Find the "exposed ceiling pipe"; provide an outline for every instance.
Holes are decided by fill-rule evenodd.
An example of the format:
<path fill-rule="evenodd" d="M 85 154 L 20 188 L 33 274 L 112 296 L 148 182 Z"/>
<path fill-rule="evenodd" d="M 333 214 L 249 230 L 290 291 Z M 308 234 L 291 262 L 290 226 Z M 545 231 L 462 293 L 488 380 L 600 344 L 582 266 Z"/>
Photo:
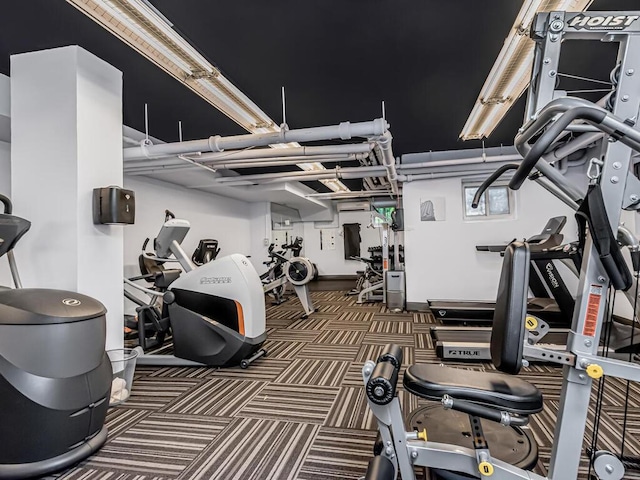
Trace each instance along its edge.
<path fill-rule="evenodd" d="M 212 136 L 207 139 L 151 145 L 142 145 L 135 147 L 128 147 L 123 150 L 123 160 L 133 160 L 166 156 L 194 154 L 201 152 L 220 152 L 229 150 L 289 143 L 294 142 L 306 142 L 338 139 L 349 140 L 355 137 L 362 137 L 366 138 L 383 135 L 387 131 L 388 125 L 384 119 L 376 119 L 372 121 L 354 123 L 344 122 L 337 125 L 291 130 L 283 129 L 277 132 L 239 135 L 226 137 Z"/>
<path fill-rule="evenodd" d="M 408 174 L 406 175 L 402 174 L 398 175 L 398 181 L 405 183 L 408 183 L 414 181 L 453 177 L 460 177 L 460 172 L 440 172 L 438 173 Z M 469 177 L 482 176 L 489 174 L 495 171 L 495 169 L 491 169 L 475 171 L 470 173 Z"/>
<path fill-rule="evenodd" d="M 282 166 L 293 165 L 305 160 L 305 157 L 292 157 L 292 158 L 252 161 L 239 161 L 220 163 L 210 164 L 210 166 L 216 169 L 227 169 L 231 170 L 235 169 L 252 168 L 257 168 L 273 166 Z M 366 154 L 354 154 L 356 155 L 333 156 L 323 156 L 316 158 L 315 156 L 313 160 L 325 163 L 329 163 L 360 160 L 359 159 Z"/>
<path fill-rule="evenodd" d="M 376 148 L 379 152 L 382 163 L 385 167 L 387 177 L 391 186 L 392 191 L 396 196 L 398 193 L 397 173 L 395 165 L 395 160 L 391 148 L 392 137 L 390 132 L 386 131 L 382 136 L 377 139 L 376 144 Z"/>
<path fill-rule="evenodd" d="M 306 198 L 312 198 L 322 200 L 336 200 L 358 198 L 383 197 L 388 197 L 392 194 L 388 191 L 353 191 L 351 192 L 331 192 L 311 194 L 305 195 Z"/>
<path fill-rule="evenodd" d="M 330 175 L 326 178 L 363 178 L 366 176 L 384 175 L 386 170 L 384 166 L 368 166 L 366 167 L 345 167 L 347 168 L 338 167 L 331 169 L 312 171 L 281 172 L 227 177 L 221 177 L 216 179 L 216 183 L 232 184 L 236 182 L 261 183 L 262 181 L 279 180 L 285 177 L 306 180 L 312 180 L 319 176 Z M 354 174 L 363 176 L 351 177 Z"/>
<path fill-rule="evenodd" d="M 332 145 L 324 146 L 296 147 L 284 149 L 276 149 L 268 148 L 223 152 L 204 153 L 197 156 L 197 160 L 204 163 L 214 162 L 219 160 L 226 162 L 230 160 L 241 160 L 282 157 L 303 157 L 314 156 L 312 160 L 316 160 L 315 156 L 355 154 L 369 153 L 374 147 L 374 143 L 362 143 L 360 144 Z"/>
<path fill-rule="evenodd" d="M 383 176 L 387 174 L 387 168 L 382 165 L 359 167 L 337 167 L 333 169 L 288 172 L 268 173 L 248 175 L 241 175 L 215 178 L 211 183 L 194 187 L 214 187 L 218 185 L 235 186 L 242 186 L 267 183 L 271 184 L 295 181 L 311 181 L 323 179 L 357 179 L 370 177 Z M 422 167 L 424 163 L 428 164 L 434 162 L 428 162 L 403 165 L 398 166 L 396 174 L 396 181 L 400 181 L 410 174 L 414 180 L 417 175 L 427 175 L 423 178 L 440 178 L 433 176 L 448 172 L 451 176 L 458 176 L 462 173 L 476 174 L 492 172 L 495 167 L 482 162 L 472 161 L 465 165 L 459 161 L 448 167 L 442 166 L 431 168 Z M 500 156 L 501 162 L 507 161 L 508 156 Z M 455 173 L 451 171 L 452 166 L 461 169 Z M 405 176 L 399 178 L 398 173 Z"/>
<path fill-rule="evenodd" d="M 398 167 L 398 169 L 414 168 L 424 168 L 441 167 L 489 163 L 509 161 L 517 161 L 522 160 L 522 156 L 519 154 L 504 154 L 506 155 L 481 156 L 457 159 L 443 160 L 430 161 L 411 163 L 401 163 Z"/>
<path fill-rule="evenodd" d="M 292 165 L 311 160 L 307 157 L 302 157 L 298 156 L 290 157 L 272 157 L 263 159 L 251 160 L 239 159 L 213 163 L 203 162 L 189 158 L 195 162 L 216 169 L 227 169 L 278 166 L 288 165 Z M 137 171 L 145 169 L 151 170 L 185 166 L 183 160 L 178 157 L 140 161 L 131 161 L 126 163 L 124 167 L 125 172 L 132 171 Z M 366 157 L 367 154 L 359 153 L 360 154 L 342 155 L 322 155 L 313 157 L 313 161 L 331 162 L 354 161 Z"/>

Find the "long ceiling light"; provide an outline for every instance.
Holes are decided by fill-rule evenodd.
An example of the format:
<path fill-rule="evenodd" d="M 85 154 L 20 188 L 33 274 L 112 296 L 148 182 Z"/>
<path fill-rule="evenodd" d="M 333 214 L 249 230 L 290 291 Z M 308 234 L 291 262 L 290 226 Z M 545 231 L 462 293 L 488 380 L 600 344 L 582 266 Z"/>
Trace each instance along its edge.
<path fill-rule="evenodd" d="M 251 133 L 264 133 L 280 131 L 280 127 L 263 111 L 173 29 L 171 22 L 146 0 L 66 0 L 71 4 L 182 83 L 238 124 Z M 350 191 L 341 181 L 322 181 L 330 190 L 338 192 L 346 192 Z M 326 168 L 318 162 L 298 164 L 303 170 L 322 170 Z M 297 143 L 272 145 L 276 148 L 299 147 Z"/>
<path fill-rule="evenodd" d="M 471 113 L 468 118 L 460 135 L 463 140 L 481 139 L 490 135 L 512 106 L 529 86 L 534 54 L 534 42 L 529 37 L 529 32 L 533 18 L 537 12 L 558 11 L 584 11 L 589 7 L 593 0 L 525 0 L 497 58 L 482 88 Z"/>

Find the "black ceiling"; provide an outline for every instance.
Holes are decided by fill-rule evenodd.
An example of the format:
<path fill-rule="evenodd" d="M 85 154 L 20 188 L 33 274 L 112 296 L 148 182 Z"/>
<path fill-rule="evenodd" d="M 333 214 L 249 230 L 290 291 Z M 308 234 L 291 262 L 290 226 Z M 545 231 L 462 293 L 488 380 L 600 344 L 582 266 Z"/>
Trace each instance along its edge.
<path fill-rule="evenodd" d="M 151 0 L 154 5 L 174 23 L 174 27 L 277 122 L 281 121 L 280 87 L 287 87 L 287 122 L 291 128 L 336 124 L 342 121 L 366 121 L 380 116 L 382 99 L 386 104 L 387 118 L 394 136 L 394 154 L 479 147 L 479 141 L 463 142 L 457 138 L 520 7 L 518 0 L 466 1 L 421 0 L 327 0 L 311 2 L 296 0 L 221 0 Z M 0 18 L 0 73 L 9 74 L 9 54 L 74 44 L 80 45 L 124 72 L 124 123 L 142 131 L 144 103 L 149 105 L 151 134 L 169 142 L 177 140 L 177 123 L 181 119 L 185 139 L 244 133 L 241 128 L 63 0 L 4 1 Z M 591 44 L 588 48 L 566 47 L 562 71 L 606 79 L 613 64 L 602 61 L 610 51 L 610 44 Z M 522 120 L 522 100 L 486 142 L 487 146 L 510 144 Z M 590 10 L 631 10 L 638 7 L 638 0 L 595 0 Z"/>

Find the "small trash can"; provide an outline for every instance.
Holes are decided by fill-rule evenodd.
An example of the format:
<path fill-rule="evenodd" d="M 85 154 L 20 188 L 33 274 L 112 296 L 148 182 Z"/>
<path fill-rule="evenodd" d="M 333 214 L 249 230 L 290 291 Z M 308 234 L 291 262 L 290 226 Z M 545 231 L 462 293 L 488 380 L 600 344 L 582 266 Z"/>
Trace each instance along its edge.
<path fill-rule="evenodd" d="M 111 362 L 113 375 L 111 393 L 109 405 L 113 406 L 121 404 L 129 398 L 131 392 L 136 362 L 139 353 L 137 349 L 117 349 L 108 351 L 107 353 Z"/>

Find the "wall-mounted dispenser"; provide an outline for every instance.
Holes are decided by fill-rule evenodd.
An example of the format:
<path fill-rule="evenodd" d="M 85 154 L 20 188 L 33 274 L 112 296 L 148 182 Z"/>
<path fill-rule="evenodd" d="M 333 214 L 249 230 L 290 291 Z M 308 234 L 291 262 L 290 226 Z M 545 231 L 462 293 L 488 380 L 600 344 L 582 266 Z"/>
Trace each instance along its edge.
<path fill-rule="evenodd" d="M 134 224 L 135 218 L 135 195 L 132 190 L 128 190 L 115 186 L 96 188 L 93 191 L 93 224 Z"/>

